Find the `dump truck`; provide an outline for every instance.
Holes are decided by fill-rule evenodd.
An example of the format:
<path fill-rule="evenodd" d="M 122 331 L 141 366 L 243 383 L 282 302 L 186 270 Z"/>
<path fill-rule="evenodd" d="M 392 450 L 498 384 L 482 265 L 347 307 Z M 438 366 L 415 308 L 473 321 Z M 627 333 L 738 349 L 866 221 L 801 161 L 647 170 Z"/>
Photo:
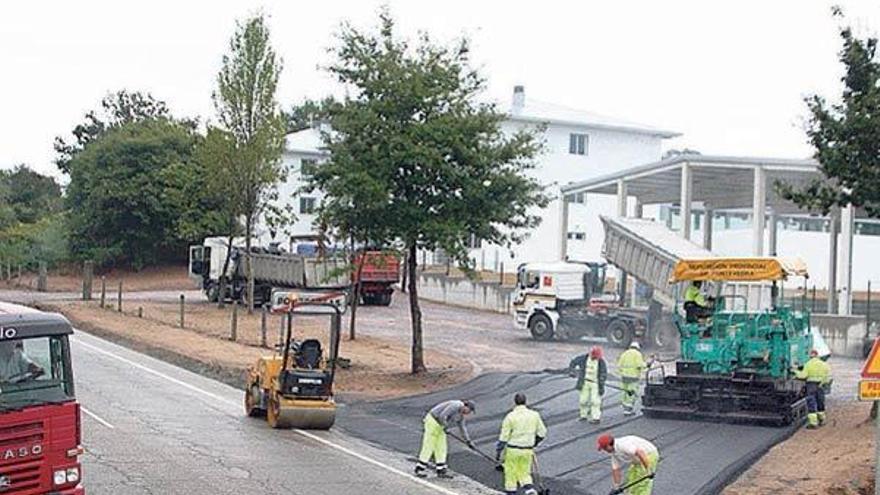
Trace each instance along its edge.
<path fill-rule="evenodd" d="M 350 279 L 345 258 L 340 256 L 317 257 L 285 252 L 275 246 L 251 248 L 251 261 L 255 284 L 254 291 L 255 304 L 262 304 L 270 301 L 272 290 L 276 288 L 317 289 L 329 290 L 347 288 L 350 284 Z M 210 301 L 215 302 L 221 298 L 244 301 L 247 293 L 247 279 L 245 258 L 246 251 L 242 241 L 238 238 L 233 242 L 229 265 L 226 274 L 226 286 L 224 294 L 220 294 L 220 279 L 226 259 L 229 244 L 227 238 L 219 237 L 210 237 L 205 239 L 201 245 L 190 246 L 189 265 L 189 276 L 197 282 Z"/>
<path fill-rule="evenodd" d="M 76 399 L 69 337 L 74 329 L 63 316 L 12 304 L 0 303 L 0 361 L 3 365 L 0 381 L 0 493 L 78 495 L 84 494 L 80 457 L 83 453 L 82 442 L 81 409 Z"/>
<path fill-rule="evenodd" d="M 660 377 L 649 375 L 643 399 L 643 411 L 646 416 L 782 426 L 802 422 L 806 416 L 805 384 L 796 378 L 797 369 L 805 364 L 814 345 L 809 312 L 780 304 L 778 282 L 793 276 L 807 276 L 806 268 L 802 261 L 774 258 L 713 258 L 679 259 L 668 279 L 670 284 L 678 285 L 698 282 L 771 282 L 771 300 L 768 308 L 750 311 L 743 295 L 724 295 L 717 287 L 714 297 L 703 303 L 688 301 L 683 303 L 682 310 L 672 315 L 680 336 L 680 358 L 675 362 L 675 375 L 666 375 L 664 368 L 659 368 Z"/>
<path fill-rule="evenodd" d="M 599 262 L 537 262 L 523 264 L 518 267 L 516 296 L 513 303 L 514 311 L 514 323 L 517 328 L 527 329 L 535 340 L 576 340 L 587 336 L 607 338 L 609 342 L 619 347 L 627 347 L 634 338 L 643 339 L 648 328 L 644 312 L 631 310 L 621 307 L 615 295 L 604 294 L 606 264 Z"/>

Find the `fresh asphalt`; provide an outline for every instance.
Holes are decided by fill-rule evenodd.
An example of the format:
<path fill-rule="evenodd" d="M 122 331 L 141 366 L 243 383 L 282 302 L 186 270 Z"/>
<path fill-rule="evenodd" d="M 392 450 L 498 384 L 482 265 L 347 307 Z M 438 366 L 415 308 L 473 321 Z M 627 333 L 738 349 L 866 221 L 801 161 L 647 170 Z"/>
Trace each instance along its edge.
<path fill-rule="evenodd" d="M 596 437 L 605 432 L 621 435 L 634 434 L 650 439 L 658 446 L 662 458 L 655 484 L 655 494 L 716 494 L 773 445 L 792 433 L 793 428 L 775 428 L 650 419 L 640 416 L 624 417 L 620 404 L 620 393 L 614 390 L 606 390 L 602 420 L 599 426 L 577 421 L 577 393 L 573 390 L 574 380 L 563 374 L 535 372 L 531 373 L 492 373 L 483 375 L 468 383 L 450 390 L 416 397 L 353 406 L 346 409 L 340 421 L 341 428 L 376 444 L 413 455 L 418 451 L 421 432 L 421 420 L 428 408 L 437 402 L 454 398 L 468 398 L 476 401 L 477 414 L 468 421 L 470 433 L 481 451 L 492 454 L 503 416 L 513 405 L 513 397 L 516 392 L 525 392 L 532 407 L 541 412 L 548 429 L 548 438 L 537 449 L 541 473 L 551 493 L 572 495 L 607 494 L 611 489 L 610 458 L 596 450 Z M 449 468 L 497 489 L 501 487 L 501 477 L 492 464 L 451 440 Z"/>
<path fill-rule="evenodd" d="M 247 418 L 243 412 L 241 391 L 78 331 L 71 341 L 78 398 L 83 408 L 84 484 L 89 495 L 167 495 L 278 494 L 325 495 L 375 493 L 382 494 L 445 495 L 493 493 L 480 485 L 463 477 L 442 483 L 418 480 L 410 475 L 411 466 L 404 456 L 373 447 L 347 436 L 337 429 L 326 432 L 310 432 L 271 430 L 262 419 Z"/>

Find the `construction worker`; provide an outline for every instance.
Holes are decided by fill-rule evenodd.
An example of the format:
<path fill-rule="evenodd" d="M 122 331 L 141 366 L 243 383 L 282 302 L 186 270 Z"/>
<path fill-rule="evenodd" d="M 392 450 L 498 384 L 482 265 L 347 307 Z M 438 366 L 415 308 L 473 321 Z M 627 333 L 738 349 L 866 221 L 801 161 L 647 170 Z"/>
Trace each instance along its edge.
<path fill-rule="evenodd" d="M 570 376 L 577 372 L 577 383 L 575 389 L 579 391 L 579 421 L 588 421 L 592 424 L 599 424 L 601 417 L 601 403 L 607 377 L 607 366 L 603 356 L 602 348 L 598 346 L 592 346 L 588 354 L 578 356 L 571 360 L 569 367 Z"/>
<path fill-rule="evenodd" d="M 521 486 L 525 495 L 537 495 L 533 482 L 531 472 L 534 454 L 534 448 L 547 436 L 547 429 L 539 413 L 526 407 L 526 396 L 521 393 L 517 393 L 514 398 L 515 406 L 505 417 L 502 423 L 501 431 L 496 446 L 496 460 L 500 459 L 502 452 L 504 452 L 504 490 L 507 495 L 514 495 Z"/>
<path fill-rule="evenodd" d="M 635 407 L 640 395 L 640 383 L 641 377 L 647 368 L 647 365 L 640 350 L 640 344 L 634 340 L 630 345 L 628 349 L 621 354 L 617 362 L 617 372 L 621 379 L 621 385 L 622 391 L 621 402 L 624 414 L 627 416 L 635 414 Z"/>
<path fill-rule="evenodd" d="M 451 478 L 446 464 L 447 456 L 447 429 L 452 426 L 457 426 L 462 438 L 470 449 L 475 448 L 465 425 L 465 417 L 476 412 L 474 402 L 467 400 L 449 400 L 436 405 L 426 414 L 423 421 L 424 429 L 422 444 L 418 462 L 415 467 L 415 475 L 422 478 L 427 476 L 428 463 L 433 456 L 435 462 L 437 477 L 442 478 Z"/>
<path fill-rule="evenodd" d="M 612 480 L 616 489 L 623 489 L 628 495 L 650 495 L 653 487 L 653 481 L 659 459 L 659 451 L 655 445 L 646 439 L 632 435 L 616 438 L 610 434 L 603 434 L 597 438 L 597 449 L 611 455 L 612 465 Z M 625 479 L 622 479 L 621 471 L 623 465 L 628 465 Z"/>
<path fill-rule="evenodd" d="M 795 375 L 799 379 L 806 380 L 805 388 L 808 411 L 808 421 L 807 428 L 814 429 L 825 424 L 826 419 L 825 406 L 824 400 L 825 398 L 825 391 L 824 387 L 831 383 L 831 369 L 829 364 L 819 358 L 817 349 L 810 350 L 810 358 L 800 371 Z"/>
<path fill-rule="evenodd" d="M 9 340 L 0 343 L 0 381 L 9 381 L 10 379 L 21 380 L 32 380 L 44 374 L 44 369 L 34 362 L 24 351 L 22 340 Z"/>
<path fill-rule="evenodd" d="M 684 299 L 684 303 L 683 307 L 686 313 L 686 322 L 691 323 L 696 322 L 699 318 L 703 318 L 711 315 L 711 299 L 707 300 L 701 292 L 703 282 L 699 280 L 694 280 L 688 287 L 685 292 Z"/>

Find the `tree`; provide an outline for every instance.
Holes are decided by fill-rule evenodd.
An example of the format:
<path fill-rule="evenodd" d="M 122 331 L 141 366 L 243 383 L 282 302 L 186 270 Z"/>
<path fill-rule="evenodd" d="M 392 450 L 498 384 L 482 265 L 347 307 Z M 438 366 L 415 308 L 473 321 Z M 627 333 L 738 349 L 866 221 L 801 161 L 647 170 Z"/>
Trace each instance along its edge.
<path fill-rule="evenodd" d="M 34 223 L 44 217 L 59 212 L 62 206 L 60 186 L 53 177 L 39 174 L 22 163 L 10 171 L 3 171 L 0 177 L 7 187 L 6 199 L 13 210 L 17 221 L 25 223 Z"/>
<path fill-rule="evenodd" d="M 63 173 L 69 174 L 69 163 L 78 152 L 82 151 L 86 145 L 108 130 L 128 123 L 151 119 L 171 117 L 165 102 L 156 99 L 150 94 L 137 91 L 131 92 L 123 89 L 104 97 L 101 102 L 99 110 L 87 112 L 84 117 L 84 122 L 75 126 L 72 132 L 74 139 L 70 142 L 59 136 L 55 138 L 54 148 L 58 155 L 55 163 Z"/>
<path fill-rule="evenodd" d="M 506 135 L 498 128 L 504 117 L 493 104 L 477 101 L 487 82 L 469 63 L 467 39 L 449 47 L 435 44 L 424 34 L 414 46 L 395 37 L 393 20 L 387 12 L 382 12 L 378 32 L 364 32 L 347 25 L 343 26 L 329 71 L 349 90 L 347 98 L 329 107 L 328 114 L 333 132 L 323 134 L 331 159 L 317 167 L 309 186 L 323 190 L 326 196 L 319 209 L 320 220 L 345 236 L 405 248 L 409 272 L 409 299 L 412 324 L 412 373 L 424 371 L 421 316 L 415 277 L 419 249 L 443 249 L 461 265 L 470 268 L 465 244 L 472 234 L 491 243 L 507 244 L 521 240 L 523 230 L 536 226 L 540 222 L 533 209 L 547 204 L 541 185 L 527 174 L 541 148 L 534 129 Z"/>
<path fill-rule="evenodd" d="M 293 106 L 287 111 L 283 113 L 286 125 L 286 132 L 289 133 L 297 132 L 315 126 L 315 124 L 327 119 L 327 114 L 328 108 L 332 105 L 334 100 L 328 96 L 327 98 L 320 100 L 305 99 L 302 104 Z"/>
<path fill-rule="evenodd" d="M 223 57 L 222 67 L 217 77 L 217 89 L 213 95 L 219 125 L 209 127 L 202 156 L 206 158 L 205 164 L 209 167 L 213 189 L 230 202 L 230 210 L 235 217 L 243 217 L 246 247 L 245 265 L 248 276 L 247 301 L 249 312 L 253 312 L 254 283 L 250 260 L 254 225 L 277 194 L 277 185 L 284 173 L 280 158 L 283 150 L 285 130 L 284 123 L 275 98 L 281 63 L 270 43 L 270 30 L 261 14 L 240 23 L 230 41 L 230 52 Z M 224 267 L 224 275 L 229 263 L 228 255 Z M 232 237 L 236 234 L 229 232 L 230 250 Z"/>
<path fill-rule="evenodd" d="M 803 186 L 777 182 L 776 188 L 782 196 L 803 208 L 821 211 L 826 215 L 832 207 L 852 205 L 864 209 L 870 217 L 880 217 L 880 64 L 876 61 L 877 38 L 855 39 L 850 28 L 844 26 L 839 32 L 844 44 L 838 57 L 847 70 L 842 79 L 844 87 L 839 103 L 829 103 L 823 96 L 811 95 L 805 99 L 810 112 L 806 132 L 823 176 Z M 840 9 L 834 9 L 834 16 L 842 17 Z"/>
<path fill-rule="evenodd" d="M 76 258 L 93 260 L 101 265 L 124 264 L 138 268 L 161 261 L 180 259 L 185 250 L 187 235 L 198 236 L 197 230 L 187 231 L 180 226 L 180 202 L 174 199 L 183 188 L 190 187 L 189 180 L 198 178 L 199 172 L 188 174 L 180 171 L 193 166 L 195 146 L 200 138 L 191 126 L 164 118 L 131 122 L 116 126 L 90 141 L 69 161 L 70 181 L 67 190 L 66 202 L 69 210 L 70 249 Z M 199 195 L 189 200 L 197 203 Z M 214 228 L 205 226 L 208 231 Z"/>

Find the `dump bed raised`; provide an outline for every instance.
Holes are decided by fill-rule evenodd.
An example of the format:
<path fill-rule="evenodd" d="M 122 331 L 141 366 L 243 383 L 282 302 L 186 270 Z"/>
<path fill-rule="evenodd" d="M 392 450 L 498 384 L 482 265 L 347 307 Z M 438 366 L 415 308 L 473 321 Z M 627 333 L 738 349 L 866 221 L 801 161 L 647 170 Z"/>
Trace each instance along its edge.
<path fill-rule="evenodd" d="M 343 258 L 316 258 L 295 254 L 278 254 L 252 253 L 251 258 L 253 265 L 254 280 L 274 286 L 317 289 L 345 287 L 349 285 L 349 272 L 346 268 L 347 264 Z M 238 269 L 242 278 L 246 278 L 244 271 L 244 263 L 238 263 Z"/>
<path fill-rule="evenodd" d="M 663 224 L 652 220 L 600 216 L 605 232 L 605 238 L 603 246 L 603 256 L 606 260 L 654 290 L 654 299 L 671 309 L 675 302 L 674 285 L 669 281 L 676 262 L 680 259 L 691 258 L 706 258 L 715 256 L 713 253 L 683 238 Z"/>

